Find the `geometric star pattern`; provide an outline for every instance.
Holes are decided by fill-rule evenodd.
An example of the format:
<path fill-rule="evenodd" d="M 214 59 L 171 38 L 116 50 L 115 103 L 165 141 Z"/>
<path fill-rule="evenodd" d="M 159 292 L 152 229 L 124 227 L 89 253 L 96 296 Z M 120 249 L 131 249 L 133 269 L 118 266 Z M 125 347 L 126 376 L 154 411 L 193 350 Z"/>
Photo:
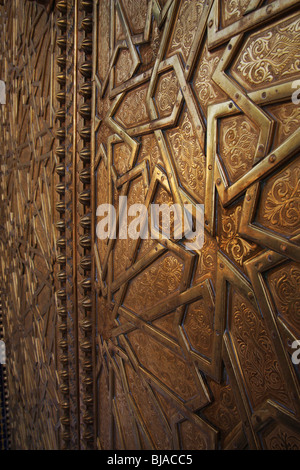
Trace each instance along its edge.
<path fill-rule="evenodd" d="M 7 6 L 1 7 L 0 34 L 7 46 L 0 70 L 7 84 L 7 106 L 0 109 L 2 150 L 1 159 L 1 307 L 8 355 L 7 384 L 12 448 L 102 449 L 300 449 L 299 366 L 292 363 L 293 342 L 300 338 L 299 314 L 300 108 L 291 100 L 300 71 L 299 1 L 225 0 L 59 0 L 45 7 L 29 1 L 13 0 L 17 13 L 13 21 Z M 119 197 L 126 196 L 129 204 L 144 204 L 149 212 L 152 204 L 204 205 L 204 246 L 191 252 L 185 239 L 132 240 L 121 237 Z M 117 216 L 117 239 L 101 240 L 96 237 L 97 207 L 105 202 L 114 205 Z"/>

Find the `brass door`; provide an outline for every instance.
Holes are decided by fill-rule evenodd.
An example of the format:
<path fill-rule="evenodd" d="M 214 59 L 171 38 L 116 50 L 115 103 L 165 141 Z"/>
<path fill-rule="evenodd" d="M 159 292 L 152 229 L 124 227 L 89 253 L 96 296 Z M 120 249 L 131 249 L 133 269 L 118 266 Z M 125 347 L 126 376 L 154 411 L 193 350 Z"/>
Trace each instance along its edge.
<path fill-rule="evenodd" d="M 8 349 L 7 369 L 12 442 L 17 448 L 181 449 L 300 449 L 299 369 L 295 343 L 300 337 L 300 168 L 299 157 L 300 135 L 300 7 L 299 0 L 57 0 L 53 10 L 29 1 L 13 0 L 14 9 L 1 7 L 2 35 L 8 43 L 3 72 L 9 91 L 7 107 L 1 109 L 3 241 L 1 247 L 2 281 L 5 286 L 2 299 Z M 122 239 L 100 240 L 96 234 L 98 205 L 111 203 L 119 214 L 119 196 L 127 196 L 128 204 L 204 204 L 204 246 L 191 252 L 185 240 Z"/>

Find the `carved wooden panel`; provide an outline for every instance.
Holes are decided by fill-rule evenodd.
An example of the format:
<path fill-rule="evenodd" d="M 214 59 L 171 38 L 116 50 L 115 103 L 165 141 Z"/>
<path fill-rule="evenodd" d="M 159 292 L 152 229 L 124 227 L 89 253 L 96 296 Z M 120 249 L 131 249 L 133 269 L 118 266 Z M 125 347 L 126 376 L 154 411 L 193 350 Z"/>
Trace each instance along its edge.
<path fill-rule="evenodd" d="M 29 1 L 14 0 L 0 7 L 0 30 L 2 49 L 1 74 L 7 85 L 7 105 L 0 108 L 1 130 L 1 305 L 8 356 L 6 369 L 12 448 L 94 449 L 300 449 L 299 367 L 292 362 L 293 342 L 299 338 L 300 221 L 299 106 L 293 97 L 299 80 L 300 16 L 299 0 L 56 0 L 54 9 Z M 119 215 L 119 196 L 127 196 L 128 204 L 181 204 L 204 204 L 204 246 L 199 250 L 189 251 L 186 240 L 124 239 L 118 228 L 116 240 L 98 240 L 96 209 L 102 203 L 112 203 Z"/>

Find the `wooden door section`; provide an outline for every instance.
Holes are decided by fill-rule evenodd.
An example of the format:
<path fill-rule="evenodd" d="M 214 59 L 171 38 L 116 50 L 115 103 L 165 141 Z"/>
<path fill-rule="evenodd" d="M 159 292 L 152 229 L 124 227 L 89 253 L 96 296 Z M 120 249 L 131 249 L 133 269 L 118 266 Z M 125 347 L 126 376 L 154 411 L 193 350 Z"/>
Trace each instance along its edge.
<path fill-rule="evenodd" d="M 12 77 L 7 107 L 1 110 L 2 140 L 5 144 L 1 165 L 3 230 L 1 278 L 5 286 L 1 301 L 8 339 L 7 372 L 13 446 L 31 448 L 35 439 L 39 448 L 156 449 L 300 449 L 299 368 L 294 341 L 300 340 L 300 154 L 300 4 L 298 0 L 57 0 L 53 10 L 30 1 L 13 0 L 13 13 L 3 5 L 1 36 L 11 31 L 6 59 L 6 79 Z M 179 204 L 204 205 L 204 244 L 201 249 L 189 251 L 186 240 L 123 239 L 117 223 L 117 239 L 100 240 L 96 233 L 98 205 L 111 203 L 119 215 L 119 196 L 126 196 L 129 204 Z"/>

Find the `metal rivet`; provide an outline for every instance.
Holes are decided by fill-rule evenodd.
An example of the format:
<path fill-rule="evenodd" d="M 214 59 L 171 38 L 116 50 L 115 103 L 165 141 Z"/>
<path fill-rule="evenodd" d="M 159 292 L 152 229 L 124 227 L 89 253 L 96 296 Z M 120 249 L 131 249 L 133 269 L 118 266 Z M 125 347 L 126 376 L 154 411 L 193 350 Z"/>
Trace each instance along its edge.
<path fill-rule="evenodd" d="M 258 147 L 258 152 L 263 153 L 265 148 L 264 145 L 260 144 Z"/>
<path fill-rule="evenodd" d="M 213 20 L 210 20 L 208 25 L 210 29 L 213 25 Z"/>
<path fill-rule="evenodd" d="M 276 155 L 272 154 L 269 158 L 270 163 L 274 163 L 276 159 Z"/>
<path fill-rule="evenodd" d="M 216 181 L 216 183 L 218 186 L 221 185 L 221 180 L 219 177 Z"/>

